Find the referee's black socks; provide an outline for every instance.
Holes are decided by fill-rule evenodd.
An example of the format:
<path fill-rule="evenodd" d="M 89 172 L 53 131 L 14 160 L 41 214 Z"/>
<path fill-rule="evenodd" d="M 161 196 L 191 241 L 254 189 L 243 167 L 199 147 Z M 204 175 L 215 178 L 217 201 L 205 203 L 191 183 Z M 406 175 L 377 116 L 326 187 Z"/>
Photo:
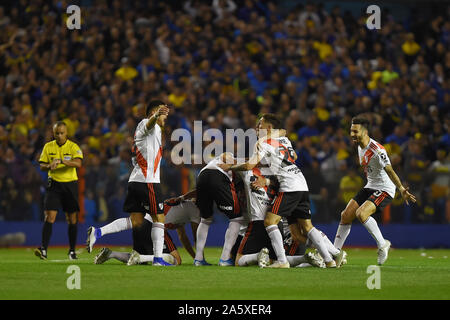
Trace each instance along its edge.
<path fill-rule="evenodd" d="M 52 223 L 45 221 L 44 224 L 42 231 L 42 248 L 46 250 L 47 250 L 52 232 L 52 229 L 53 223 Z"/>
<path fill-rule="evenodd" d="M 70 251 L 75 251 L 76 242 L 77 238 L 77 224 L 70 224 L 69 222 L 68 227 L 68 233 L 69 239 Z"/>

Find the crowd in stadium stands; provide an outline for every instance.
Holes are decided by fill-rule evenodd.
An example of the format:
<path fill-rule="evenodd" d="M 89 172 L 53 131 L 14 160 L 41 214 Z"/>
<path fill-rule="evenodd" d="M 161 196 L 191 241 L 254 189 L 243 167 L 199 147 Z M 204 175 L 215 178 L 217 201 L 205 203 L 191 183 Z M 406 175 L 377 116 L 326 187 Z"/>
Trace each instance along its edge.
<path fill-rule="evenodd" d="M 348 134 L 351 119 L 355 114 L 368 113 L 373 124 L 370 135 L 386 147 L 395 170 L 420 202 L 408 208 L 398 196 L 393 202 L 389 221 L 404 223 L 450 223 L 450 217 L 450 147 L 450 7 L 443 5 L 427 14 L 411 7 L 408 19 L 399 20 L 383 10 L 381 30 L 366 29 L 367 13 L 355 16 L 337 6 L 326 12 L 321 5 L 305 3 L 287 11 L 272 2 L 254 0 L 168 1 L 86 1 L 89 5 L 82 8 L 81 30 L 69 30 L 65 25 L 67 1 L 17 0 L 0 8 L 0 220 L 41 220 L 46 173 L 40 171 L 37 160 L 45 142 L 52 140 L 52 124 L 58 120 L 66 122 L 70 139 L 77 141 L 84 153 L 83 169 L 85 218 L 88 222 L 107 221 L 123 216 L 122 205 L 131 164 L 131 145 L 135 127 L 142 118 L 146 103 L 153 98 L 167 101 L 172 107 L 165 133 L 165 149 L 162 164 L 162 179 L 165 195 L 169 197 L 181 194 L 181 167 L 170 162 L 170 150 L 176 142 L 170 142 L 171 132 L 178 127 L 192 130 L 194 120 L 203 120 L 203 128 L 253 128 L 259 113 L 274 112 L 282 119 L 299 156 L 297 163 L 304 173 L 311 189 L 313 219 L 318 222 L 338 221 L 344 204 L 366 183 Z M 187 166 L 190 187 L 195 187 L 195 177 L 200 167 Z"/>

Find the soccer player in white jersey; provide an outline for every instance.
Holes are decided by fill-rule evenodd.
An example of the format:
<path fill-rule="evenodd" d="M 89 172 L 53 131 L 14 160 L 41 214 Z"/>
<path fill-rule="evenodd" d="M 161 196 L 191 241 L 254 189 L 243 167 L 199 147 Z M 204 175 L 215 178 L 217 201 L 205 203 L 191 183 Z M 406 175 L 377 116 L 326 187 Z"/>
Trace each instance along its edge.
<path fill-rule="evenodd" d="M 416 202 L 416 198 L 402 184 L 399 178 L 392 168 L 389 158 L 384 147 L 380 144 L 371 138 L 368 134 L 370 123 L 367 119 L 362 116 L 353 117 L 350 132 L 353 143 L 358 145 L 359 162 L 364 169 L 367 179 L 367 183 L 349 203 L 341 214 L 341 220 L 335 237 L 334 244 L 336 248 L 341 249 L 346 239 L 350 232 L 352 222 L 356 217 L 361 222 L 375 240 L 378 248 L 378 257 L 377 261 L 380 266 L 386 261 L 391 244 L 389 240 L 385 240 L 375 220 L 371 215 L 382 210 L 386 205 L 390 203 L 395 196 L 396 186 L 404 199 L 408 205 L 409 201 Z"/>
<path fill-rule="evenodd" d="M 148 242 L 146 239 L 146 234 L 143 222 L 145 213 L 149 212 L 153 221 L 151 232 L 151 237 L 153 245 L 154 258 L 152 266 L 168 266 L 170 265 L 162 259 L 162 255 L 164 240 L 164 227 L 163 200 L 161 199 L 160 176 L 160 163 L 162 156 L 162 131 L 170 109 L 161 101 L 155 100 L 150 102 L 146 108 L 146 118 L 141 121 L 137 126 L 134 137 L 134 143 L 132 148 L 133 156 L 132 160 L 134 168 L 129 178 L 126 198 L 123 207 L 124 211 L 130 214 L 133 230 L 133 238 L 134 248 L 141 245 L 145 246 Z"/>
<path fill-rule="evenodd" d="M 254 168 L 248 171 L 241 171 L 237 174 L 242 178 L 245 190 L 246 206 L 246 210 L 243 209 L 243 214 L 249 222 L 244 236 L 240 244 L 236 257 L 236 266 L 244 266 L 256 264 L 263 268 L 268 266 L 271 260 L 276 260 L 276 255 L 272 245 L 271 240 L 265 229 L 264 222 L 266 212 L 270 209 L 278 190 L 278 182 L 268 168 Z M 318 267 L 319 263 L 311 254 L 298 256 L 291 256 L 287 257 L 293 264 L 297 265 L 304 262 Z"/>
<path fill-rule="evenodd" d="M 268 267 L 275 268 L 289 268 L 289 266 L 283 246 L 283 242 L 281 233 L 277 226 L 282 217 L 287 217 L 290 229 L 294 238 L 299 239 L 302 232 L 307 236 L 319 251 L 325 262 L 327 267 L 337 267 L 334 258 L 328 251 L 320 233 L 311 223 L 311 218 L 308 188 L 306 181 L 301 171 L 295 164 L 297 156 L 288 138 L 284 136 L 272 135 L 281 129 L 281 123 L 274 114 L 263 114 L 259 119 L 256 129 L 259 139 L 255 146 L 254 154 L 248 161 L 242 164 L 230 166 L 228 165 L 221 165 L 222 168 L 237 171 L 251 170 L 255 167 L 264 159 L 269 166 L 272 174 L 276 176 L 280 184 L 278 195 L 276 197 L 270 211 L 266 214 L 264 222 L 266 230 L 270 237 L 277 256 L 277 261 Z"/>
<path fill-rule="evenodd" d="M 233 180 L 232 173 L 222 169 L 219 165 L 225 163 L 235 161 L 231 153 L 224 153 L 209 162 L 200 172 L 197 178 L 196 185 L 196 204 L 200 211 L 201 219 L 200 223 L 197 229 L 196 253 L 194 261 L 194 266 L 204 266 L 211 265 L 204 260 L 204 248 L 206 244 L 209 228 L 213 220 L 213 206 L 215 202 L 218 209 L 228 217 L 230 221 L 226 231 L 223 249 L 219 262 L 219 266 L 234 266 L 234 262 L 231 256 L 231 251 L 236 240 L 241 226 L 245 223 L 240 210 L 240 207 Z"/>

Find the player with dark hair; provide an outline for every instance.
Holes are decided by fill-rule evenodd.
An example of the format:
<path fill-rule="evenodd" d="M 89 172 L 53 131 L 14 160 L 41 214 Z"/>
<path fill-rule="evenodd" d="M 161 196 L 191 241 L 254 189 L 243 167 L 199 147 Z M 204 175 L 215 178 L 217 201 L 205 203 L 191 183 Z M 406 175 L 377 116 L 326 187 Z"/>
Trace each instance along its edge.
<path fill-rule="evenodd" d="M 268 267 L 275 268 L 289 268 L 289 263 L 286 257 L 281 233 L 277 225 L 282 217 L 287 217 L 293 238 L 300 240 L 302 233 L 306 235 L 319 251 L 325 262 L 327 267 L 336 267 L 336 264 L 319 231 L 312 225 L 310 209 L 308 188 L 307 183 L 301 171 L 295 164 L 297 156 L 288 138 L 284 136 L 278 136 L 277 132 L 282 129 L 280 120 L 274 114 L 263 114 L 259 119 L 256 127 L 259 140 L 256 144 L 253 155 L 247 162 L 237 165 L 221 165 L 223 170 L 243 171 L 250 170 L 263 163 L 269 166 L 270 170 L 276 177 L 280 184 L 278 193 L 269 211 L 265 215 L 264 223 L 277 257 L 277 261 Z"/>
<path fill-rule="evenodd" d="M 44 203 L 44 209 L 45 219 L 42 234 L 42 242 L 41 247 L 35 250 L 35 255 L 42 259 L 47 259 L 47 251 L 52 232 L 52 228 L 56 218 L 58 211 L 61 207 L 65 213 L 68 225 L 69 247 L 69 260 L 77 259 L 75 251 L 77 232 L 77 215 L 79 211 L 78 196 L 78 179 L 76 169 L 81 167 L 82 163 L 83 155 L 81 150 L 77 144 L 67 138 L 67 127 L 64 122 L 60 121 L 53 125 L 53 131 L 55 139 L 45 144 L 39 160 L 41 170 L 48 171 L 48 181 Z"/>
<path fill-rule="evenodd" d="M 123 208 L 125 212 L 129 212 L 132 225 L 133 237 L 133 249 L 141 253 L 144 253 L 149 250 L 145 248 L 149 242 L 147 239 L 146 224 L 144 224 L 144 217 L 147 212 L 151 215 L 153 222 L 151 229 L 151 237 L 153 245 L 153 249 L 154 259 L 152 265 L 157 266 L 168 266 L 172 265 L 163 260 L 162 256 L 164 241 L 164 206 L 161 198 L 160 181 L 160 163 L 162 156 L 162 131 L 169 112 L 169 109 L 165 103 L 158 100 L 153 100 L 146 106 L 146 118 L 141 121 L 137 126 L 134 136 L 134 143 L 132 149 L 133 155 L 132 162 L 134 167 L 129 179 L 127 193 Z"/>
<path fill-rule="evenodd" d="M 380 211 L 391 202 L 395 196 L 396 186 L 408 205 L 409 201 L 416 202 L 416 198 L 402 184 L 399 178 L 392 168 L 389 158 L 385 149 L 380 143 L 370 138 L 369 133 L 370 123 L 368 119 L 362 116 L 357 116 L 352 119 L 350 132 L 353 143 L 358 145 L 359 163 L 364 169 L 367 179 L 367 183 L 347 205 L 341 215 L 340 223 L 335 237 L 334 244 L 336 248 L 341 249 L 346 239 L 350 232 L 352 223 L 355 218 L 359 220 L 377 242 L 378 252 L 378 257 L 377 261 L 380 266 L 386 261 L 391 244 L 389 240 L 384 239 L 374 218 L 370 217 L 375 213 Z"/>

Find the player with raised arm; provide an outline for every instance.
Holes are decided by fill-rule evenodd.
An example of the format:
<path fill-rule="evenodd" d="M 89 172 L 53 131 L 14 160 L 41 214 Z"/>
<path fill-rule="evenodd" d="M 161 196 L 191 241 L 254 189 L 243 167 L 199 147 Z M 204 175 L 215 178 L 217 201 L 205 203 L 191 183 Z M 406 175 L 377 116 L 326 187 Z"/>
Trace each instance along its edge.
<path fill-rule="evenodd" d="M 295 164 L 297 156 L 288 138 L 284 136 L 273 135 L 279 130 L 282 129 L 280 120 L 273 114 L 263 114 L 259 119 L 256 129 L 259 139 L 255 146 L 254 152 L 252 156 L 247 162 L 238 165 L 221 165 L 222 169 L 229 169 L 235 171 L 242 171 L 251 170 L 257 166 L 264 159 L 269 166 L 272 174 L 276 176 L 280 184 L 279 191 L 275 199 L 271 209 L 266 215 L 264 222 L 268 233 L 277 256 L 277 261 L 268 267 L 275 268 L 289 268 L 289 263 L 286 257 L 281 233 L 277 226 L 282 217 L 287 217 L 290 229 L 293 236 L 300 239 L 300 235 L 303 231 L 319 251 L 325 262 L 327 267 L 337 267 L 333 257 L 329 252 L 325 244 L 319 231 L 312 225 L 310 209 L 308 187 L 305 179 L 301 171 Z"/>
<path fill-rule="evenodd" d="M 153 221 L 151 232 L 151 236 L 153 247 L 154 258 L 152 266 L 171 266 L 162 259 L 162 254 L 164 242 L 164 223 L 163 202 L 161 198 L 160 181 L 160 163 L 162 156 L 162 130 L 170 110 L 164 102 L 157 100 L 153 100 L 146 107 L 146 118 L 141 121 L 137 126 L 134 137 L 134 143 L 132 148 L 133 156 L 132 160 L 134 168 L 129 178 L 126 198 L 124 204 L 124 211 L 129 213 L 132 224 L 133 236 L 133 246 L 135 250 L 142 246 L 146 246 L 148 242 L 146 236 L 144 221 L 145 212 L 149 212 Z"/>
<path fill-rule="evenodd" d="M 370 124 L 369 120 L 362 116 L 353 117 L 350 132 L 352 140 L 358 147 L 359 162 L 364 169 L 367 179 L 367 183 L 347 205 L 341 215 L 340 223 L 335 237 L 334 244 L 336 248 L 341 249 L 346 239 L 350 232 L 352 223 L 355 218 L 359 220 L 375 240 L 378 248 L 378 257 L 377 261 L 380 266 L 387 260 L 389 251 L 391 244 L 389 240 L 385 240 L 375 220 L 371 215 L 382 210 L 385 206 L 389 204 L 395 196 L 396 186 L 404 199 L 408 205 L 409 201 L 416 202 L 416 198 L 402 184 L 399 178 L 392 168 L 389 158 L 385 149 L 381 144 L 369 137 L 369 130 Z"/>

